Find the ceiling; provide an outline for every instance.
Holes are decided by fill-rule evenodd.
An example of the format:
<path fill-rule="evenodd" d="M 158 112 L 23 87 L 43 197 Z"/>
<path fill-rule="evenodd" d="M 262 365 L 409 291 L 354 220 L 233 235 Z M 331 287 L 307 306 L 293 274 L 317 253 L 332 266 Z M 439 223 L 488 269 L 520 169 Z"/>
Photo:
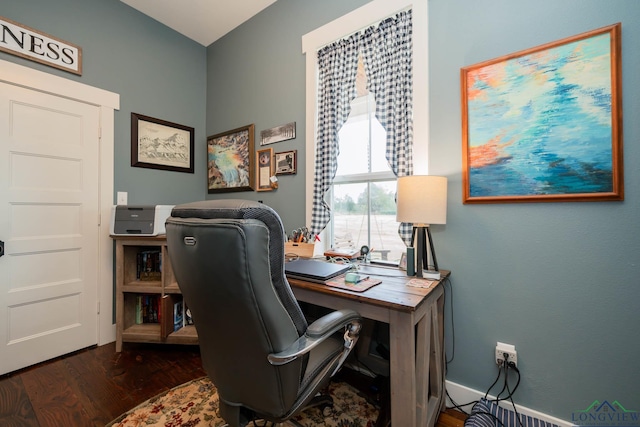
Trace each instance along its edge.
<path fill-rule="evenodd" d="M 277 0 L 143 0 L 120 0 L 124 3 L 132 7 L 206 47 L 258 13 Z"/>

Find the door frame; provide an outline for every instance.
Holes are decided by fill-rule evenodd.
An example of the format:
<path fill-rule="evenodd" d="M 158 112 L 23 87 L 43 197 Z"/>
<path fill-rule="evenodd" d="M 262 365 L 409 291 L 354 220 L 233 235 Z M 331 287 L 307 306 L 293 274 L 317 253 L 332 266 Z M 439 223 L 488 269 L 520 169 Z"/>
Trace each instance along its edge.
<path fill-rule="evenodd" d="M 99 225 L 98 258 L 98 288 L 97 293 L 99 308 L 97 337 L 99 346 L 115 341 L 116 330 L 113 318 L 114 296 L 113 275 L 113 242 L 109 233 L 109 227 L 114 191 L 114 120 L 115 110 L 120 110 L 120 95 L 115 93 L 6 61 L 0 59 L 0 81 L 30 89 L 94 105 L 99 108 L 100 121 L 99 176 L 99 218 L 95 218 Z"/>

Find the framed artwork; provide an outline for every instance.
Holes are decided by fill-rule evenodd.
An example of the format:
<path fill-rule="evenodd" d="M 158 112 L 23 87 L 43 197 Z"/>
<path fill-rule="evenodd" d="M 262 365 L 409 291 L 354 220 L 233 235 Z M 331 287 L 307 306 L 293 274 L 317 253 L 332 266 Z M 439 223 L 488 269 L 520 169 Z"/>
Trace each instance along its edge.
<path fill-rule="evenodd" d="M 135 113 L 131 113 L 131 166 L 136 167 L 149 168 L 190 173 L 194 173 L 194 128 L 150 117 Z"/>
<path fill-rule="evenodd" d="M 252 191 L 254 180 L 253 160 L 254 142 L 254 124 L 235 129 L 207 137 L 207 175 L 208 193 L 243 191 Z"/>
<path fill-rule="evenodd" d="M 266 145 L 282 141 L 293 139 L 296 137 L 296 122 L 290 122 L 292 123 L 285 124 L 261 131 L 261 138 L 260 145 Z"/>
<path fill-rule="evenodd" d="M 271 180 L 274 175 L 274 170 L 273 151 L 270 147 L 266 149 L 257 150 L 256 155 L 257 172 L 258 182 L 256 191 L 270 191 L 274 189 L 274 182 Z"/>
<path fill-rule="evenodd" d="M 405 271 L 407 270 L 407 256 L 406 252 L 401 253 L 401 257 L 398 266 L 399 269 Z"/>
<path fill-rule="evenodd" d="M 624 199 L 623 191 L 620 23 L 467 67 L 461 69 L 463 157 L 463 203 L 471 203 L 598 201 L 616 201 Z"/>
<path fill-rule="evenodd" d="M 297 170 L 297 150 L 275 153 L 275 159 L 276 175 L 287 174 L 296 174 Z"/>

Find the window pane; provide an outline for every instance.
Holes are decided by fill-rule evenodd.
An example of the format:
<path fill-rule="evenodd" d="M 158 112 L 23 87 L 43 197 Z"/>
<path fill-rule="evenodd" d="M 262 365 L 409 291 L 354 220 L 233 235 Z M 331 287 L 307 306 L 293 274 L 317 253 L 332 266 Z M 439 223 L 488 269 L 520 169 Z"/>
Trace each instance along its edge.
<path fill-rule="evenodd" d="M 340 152 L 338 158 L 338 162 L 337 175 L 344 175 L 365 173 L 369 173 L 369 122 L 366 115 L 354 117 L 350 116 L 339 132 L 339 136 Z"/>
<path fill-rule="evenodd" d="M 398 262 L 401 255 L 405 250 L 405 246 L 398 235 L 398 224 L 395 217 L 396 213 L 395 195 L 396 187 L 396 180 L 380 182 L 334 185 L 333 200 L 333 247 L 340 247 L 350 246 L 357 249 L 364 245 L 369 246 L 372 250 L 372 259 L 385 260 Z"/>
<path fill-rule="evenodd" d="M 375 116 L 375 107 L 373 95 L 368 95 L 354 99 L 351 104 L 352 109 L 348 119 L 338 133 L 340 149 L 338 160 L 337 176 L 375 172 L 382 172 L 391 170 L 385 157 L 386 132 Z"/>

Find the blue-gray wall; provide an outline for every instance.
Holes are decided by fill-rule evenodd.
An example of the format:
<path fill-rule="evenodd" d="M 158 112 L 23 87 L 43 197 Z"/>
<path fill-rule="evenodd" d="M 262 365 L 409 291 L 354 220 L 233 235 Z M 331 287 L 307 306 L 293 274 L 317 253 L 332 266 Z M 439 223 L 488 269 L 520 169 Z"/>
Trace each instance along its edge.
<path fill-rule="evenodd" d="M 628 409 L 640 410 L 640 314 L 638 307 L 640 292 L 640 228 L 636 222 L 640 212 L 640 173 L 635 162 L 640 156 L 640 102 L 640 82 L 636 76 L 640 66 L 640 2 L 633 0 L 548 0 L 532 2 L 505 0 L 431 0 L 430 5 L 430 31 L 431 173 L 449 175 L 449 206 L 447 227 L 435 236 L 442 264 L 452 268 L 456 337 L 455 361 L 449 366 L 447 379 L 478 389 L 485 389 L 493 381 L 495 370 L 491 355 L 497 341 L 515 344 L 523 377 L 516 398 L 525 405 L 570 420 L 572 411 L 584 409 L 595 400 L 617 400 Z M 461 117 L 459 72 L 462 67 L 612 24 L 622 22 L 622 75 L 624 127 L 625 202 L 463 205 L 461 177 Z"/>
<path fill-rule="evenodd" d="M 4 17 L 79 46 L 83 49 L 83 74 L 79 76 L 1 52 L 0 59 L 12 62 L 120 94 L 120 110 L 115 112 L 115 167 L 114 190 L 128 192 L 129 204 L 174 204 L 202 199 L 206 191 L 205 133 L 206 101 L 206 48 L 116 0 L 0 0 L 0 16 Z M 131 167 L 131 112 L 137 113 L 195 128 L 195 147 L 196 161 L 194 174 Z"/>
<path fill-rule="evenodd" d="M 302 53 L 301 36 L 365 4 L 369 0 L 279 0 L 271 6 L 237 29 L 209 46 L 207 50 L 208 77 L 207 92 L 207 134 L 211 135 L 254 123 L 256 131 L 256 146 L 259 150 L 260 131 L 291 122 L 296 122 L 296 138 L 268 146 L 276 152 L 297 150 L 298 168 L 296 175 L 278 175 L 279 185 L 278 191 L 212 194 L 207 198 L 236 197 L 253 200 L 260 200 L 278 210 L 286 229 L 291 229 L 304 226 L 305 218 L 305 131 L 305 57 Z"/>
<path fill-rule="evenodd" d="M 492 357 L 497 340 L 516 345 L 522 377 L 515 399 L 517 403 L 571 421 L 572 412 L 584 409 L 595 400 L 617 400 L 630 409 L 640 410 L 639 284 L 640 230 L 635 221 L 640 213 L 640 178 L 634 159 L 640 158 L 639 85 L 636 75 L 640 65 L 640 3 L 636 0 L 543 0 L 532 2 L 505 0 L 429 0 L 430 145 L 430 173 L 449 176 L 449 210 L 447 226 L 433 227 L 440 265 L 452 270 L 455 335 L 455 357 L 448 367 L 448 380 L 485 392 L 498 372 Z M 625 186 L 625 202 L 463 205 L 461 182 L 462 154 L 459 68 L 621 21 L 622 25 Z M 291 121 L 297 121 L 297 139 L 272 146 L 279 151 L 297 148 L 300 159 L 304 159 L 304 56 L 301 52 L 300 36 L 367 2 L 281 0 L 208 48 L 207 134 L 213 134 L 255 122 L 257 135 L 260 130 Z M 304 220 L 304 163 L 300 160 L 297 176 L 280 177 L 280 188 L 274 193 L 234 193 L 240 197 L 261 200 L 279 210 L 286 227 L 300 226 Z M 449 359 L 453 348 L 450 309 L 447 303 L 446 337 Z"/>

